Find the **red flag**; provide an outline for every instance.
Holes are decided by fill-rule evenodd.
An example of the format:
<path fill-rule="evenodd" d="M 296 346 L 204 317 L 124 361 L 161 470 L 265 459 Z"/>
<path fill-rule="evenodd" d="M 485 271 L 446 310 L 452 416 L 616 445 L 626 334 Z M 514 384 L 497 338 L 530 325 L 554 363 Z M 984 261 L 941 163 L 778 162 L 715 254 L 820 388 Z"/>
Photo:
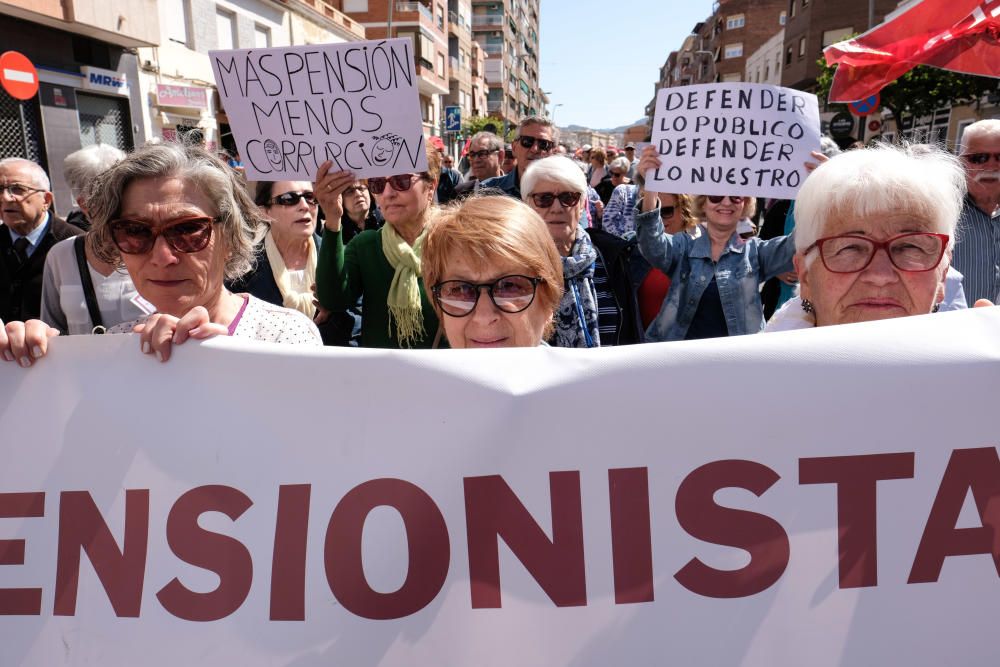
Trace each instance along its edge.
<path fill-rule="evenodd" d="M 829 102 L 847 102 L 865 99 L 918 65 L 927 65 L 963 73 L 1000 77 L 1000 0 L 921 0 L 892 19 L 855 38 L 829 46 L 823 51 L 828 65 L 838 64 L 829 96 Z"/>

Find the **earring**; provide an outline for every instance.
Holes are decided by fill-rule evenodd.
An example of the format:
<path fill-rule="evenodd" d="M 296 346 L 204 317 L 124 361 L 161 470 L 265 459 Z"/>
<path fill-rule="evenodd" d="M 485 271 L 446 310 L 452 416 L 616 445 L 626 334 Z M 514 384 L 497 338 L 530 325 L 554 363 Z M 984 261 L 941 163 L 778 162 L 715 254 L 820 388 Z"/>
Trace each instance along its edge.
<path fill-rule="evenodd" d="M 805 313 L 811 314 L 815 313 L 814 307 L 812 303 L 807 299 L 803 298 L 801 301 L 801 305 L 802 309 Z"/>
<path fill-rule="evenodd" d="M 934 304 L 934 305 L 931 312 L 935 313 L 939 312 L 941 306 L 941 302 L 938 302 Z"/>

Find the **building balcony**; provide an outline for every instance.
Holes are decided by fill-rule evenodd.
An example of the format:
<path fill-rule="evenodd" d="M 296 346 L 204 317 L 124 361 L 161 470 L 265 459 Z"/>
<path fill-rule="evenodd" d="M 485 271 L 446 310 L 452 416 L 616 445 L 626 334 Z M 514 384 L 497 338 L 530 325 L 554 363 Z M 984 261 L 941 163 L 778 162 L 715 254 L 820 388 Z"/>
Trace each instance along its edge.
<path fill-rule="evenodd" d="M 339 28 L 349 33 L 354 36 L 359 40 L 365 39 L 365 29 L 361 24 L 355 21 L 339 10 L 333 0 L 293 0 L 291 1 L 306 6 L 325 17 Z"/>
<path fill-rule="evenodd" d="M 395 8 L 396 12 L 401 14 L 412 13 L 416 13 L 425 17 L 429 22 L 434 23 L 433 11 L 421 2 L 397 0 Z"/>
<path fill-rule="evenodd" d="M 473 28 L 480 27 L 494 27 L 503 26 L 505 22 L 505 17 L 501 14 L 473 14 L 472 21 Z"/>
<path fill-rule="evenodd" d="M 86 36 L 123 47 L 143 47 L 158 46 L 160 39 L 160 30 L 156 0 L 130 0 L 112 3 L 105 0 L 0 0 L 2 13 L 43 25 Z"/>

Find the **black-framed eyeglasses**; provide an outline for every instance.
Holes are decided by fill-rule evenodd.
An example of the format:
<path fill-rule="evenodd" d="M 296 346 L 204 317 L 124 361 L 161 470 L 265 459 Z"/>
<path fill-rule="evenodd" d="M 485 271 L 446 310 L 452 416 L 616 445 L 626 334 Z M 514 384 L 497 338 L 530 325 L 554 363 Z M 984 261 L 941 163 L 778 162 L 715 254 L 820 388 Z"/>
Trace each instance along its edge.
<path fill-rule="evenodd" d="M 981 153 L 974 153 L 964 154 L 960 157 L 972 164 L 984 164 L 988 162 L 991 156 L 997 161 L 1000 162 L 1000 153 L 979 152 Z"/>
<path fill-rule="evenodd" d="M 467 154 L 470 159 L 484 159 L 488 158 L 491 154 L 500 152 L 500 148 L 495 148 L 493 149 L 485 149 L 477 151 L 471 151 Z"/>
<path fill-rule="evenodd" d="M 912 272 L 922 272 L 931 270 L 939 265 L 950 238 L 947 234 L 923 232 L 912 232 L 895 236 L 885 241 L 877 241 L 863 236 L 845 235 L 821 238 L 806 249 L 804 255 L 815 249 L 819 250 L 821 260 L 828 271 L 835 273 L 854 273 L 862 271 L 870 265 L 877 250 L 884 249 L 892 265 L 901 271 Z"/>
<path fill-rule="evenodd" d="M 675 206 L 660 206 L 660 218 L 665 219 L 671 218 L 675 215 L 676 208 Z"/>
<path fill-rule="evenodd" d="M 410 190 L 415 179 L 421 178 L 420 174 L 409 173 L 396 175 L 389 177 L 370 177 L 368 180 L 369 187 L 372 192 L 379 195 L 383 194 L 387 184 L 391 186 L 394 191 L 403 192 Z"/>
<path fill-rule="evenodd" d="M 287 192 L 274 197 L 271 201 L 271 205 L 279 205 L 285 207 L 289 207 L 297 205 L 299 201 L 304 199 L 307 205 L 312 206 L 317 205 L 318 201 L 315 195 L 312 191 L 303 191 L 301 192 Z"/>
<path fill-rule="evenodd" d="M 547 152 L 552 150 L 555 146 L 555 142 L 530 136 L 520 136 L 517 140 L 524 149 L 530 150 L 537 145 L 539 152 Z"/>
<path fill-rule="evenodd" d="M 149 253 L 153 248 L 158 237 L 162 236 L 170 247 L 176 252 L 187 253 L 199 252 L 206 247 L 211 239 L 213 224 L 221 221 L 221 218 L 212 218 L 201 216 L 193 216 L 174 220 L 155 231 L 148 223 L 126 219 L 119 219 L 108 222 L 112 240 L 121 253 L 133 255 Z"/>
<path fill-rule="evenodd" d="M 544 282 L 543 278 L 520 275 L 509 275 L 501 277 L 490 283 L 475 283 L 458 280 L 441 281 L 431 288 L 435 301 L 444 313 L 453 317 L 465 317 L 474 311 L 482 291 L 486 290 L 493 304 L 501 311 L 512 314 L 523 311 L 531 305 L 535 297 L 538 284 Z"/>
<path fill-rule="evenodd" d="M 33 194 L 39 192 L 45 192 L 46 190 L 38 188 L 34 188 L 20 183 L 5 184 L 0 184 L 0 196 L 8 192 L 15 201 L 20 201 Z"/>
<path fill-rule="evenodd" d="M 557 199 L 563 208 L 568 208 L 576 205 L 580 200 L 582 195 L 578 192 L 561 192 L 559 193 L 533 193 L 530 195 L 536 207 L 544 209 L 550 208 Z"/>

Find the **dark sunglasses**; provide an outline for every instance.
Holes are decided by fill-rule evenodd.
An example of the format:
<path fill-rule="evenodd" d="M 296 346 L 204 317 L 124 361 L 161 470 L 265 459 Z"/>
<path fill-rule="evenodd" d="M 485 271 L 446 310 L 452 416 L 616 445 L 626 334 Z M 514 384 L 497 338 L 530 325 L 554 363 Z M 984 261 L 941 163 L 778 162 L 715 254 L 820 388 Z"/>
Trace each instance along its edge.
<path fill-rule="evenodd" d="M 610 175 L 614 178 L 622 178 L 626 176 L 628 172 L 616 172 L 612 171 Z"/>
<path fill-rule="evenodd" d="M 533 278 L 521 275 L 506 275 L 492 282 L 480 284 L 457 280 L 441 281 L 431 288 L 436 302 L 444 313 L 453 317 L 464 317 L 473 312 L 478 302 L 481 292 L 485 289 L 494 305 L 500 310 L 507 313 L 518 313 L 528 308 L 534 300 L 537 287 L 544 280 L 539 277 Z"/>
<path fill-rule="evenodd" d="M 220 218 L 190 217 L 173 221 L 155 231 L 152 226 L 146 223 L 125 219 L 114 220 L 108 223 L 113 242 L 121 253 L 133 255 L 149 253 L 153 248 L 158 237 L 162 236 L 168 245 L 176 252 L 187 253 L 199 252 L 205 248 L 211 239 L 213 224 L 220 221 Z"/>
<path fill-rule="evenodd" d="M 403 192 L 410 190 L 415 179 L 420 178 L 420 174 L 401 174 L 388 177 L 369 177 L 368 182 L 370 190 L 374 193 L 380 195 L 385 191 L 387 184 L 391 186 L 394 191 Z"/>
<path fill-rule="evenodd" d="M 552 150 L 555 145 L 555 141 L 545 140 L 530 136 L 520 136 L 517 140 L 523 148 L 530 150 L 537 145 L 540 152 L 547 152 Z"/>
<path fill-rule="evenodd" d="M 314 206 L 318 203 L 313 191 L 304 191 L 302 192 L 287 192 L 277 196 L 270 201 L 272 205 L 279 205 L 285 207 L 289 207 L 297 205 L 300 200 L 304 199 L 309 206 Z"/>
<path fill-rule="evenodd" d="M 660 217 L 664 219 L 671 218 L 674 216 L 676 208 L 675 206 L 661 206 L 660 211 Z"/>
<path fill-rule="evenodd" d="M 483 159 L 488 158 L 491 154 L 500 152 L 500 149 L 496 148 L 494 149 L 487 149 L 476 151 L 471 151 L 467 154 L 470 159 Z"/>
<path fill-rule="evenodd" d="M 540 208 L 550 208 L 557 198 L 563 208 L 568 208 L 574 206 L 580 201 L 581 193 L 577 192 L 561 192 L 559 193 L 534 193 L 530 195 L 535 205 Z"/>
<path fill-rule="evenodd" d="M 363 184 L 358 184 L 360 185 L 350 186 L 343 191 L 344 196 L 348 196 L 354 194 L 355 192 L 364 194 L 368 191 L 368 187 Z"/>
<path fill-rule="evenodd" d="M 743 203 L 745 197 L 741 196 L 707 196 L 707 200 L 713 204 L 717 204 L 721 203 L 724 199 L 728 199 L 731 203 L 739 205 Z"/>
<path fill-rule="evenodd" d="M 962 158 L 972 164 L 984 164 L 988 162 L 991 156 L 997 161 L 1000 162 L 1000 153 L 972 153 L 962 155 Z"/>

